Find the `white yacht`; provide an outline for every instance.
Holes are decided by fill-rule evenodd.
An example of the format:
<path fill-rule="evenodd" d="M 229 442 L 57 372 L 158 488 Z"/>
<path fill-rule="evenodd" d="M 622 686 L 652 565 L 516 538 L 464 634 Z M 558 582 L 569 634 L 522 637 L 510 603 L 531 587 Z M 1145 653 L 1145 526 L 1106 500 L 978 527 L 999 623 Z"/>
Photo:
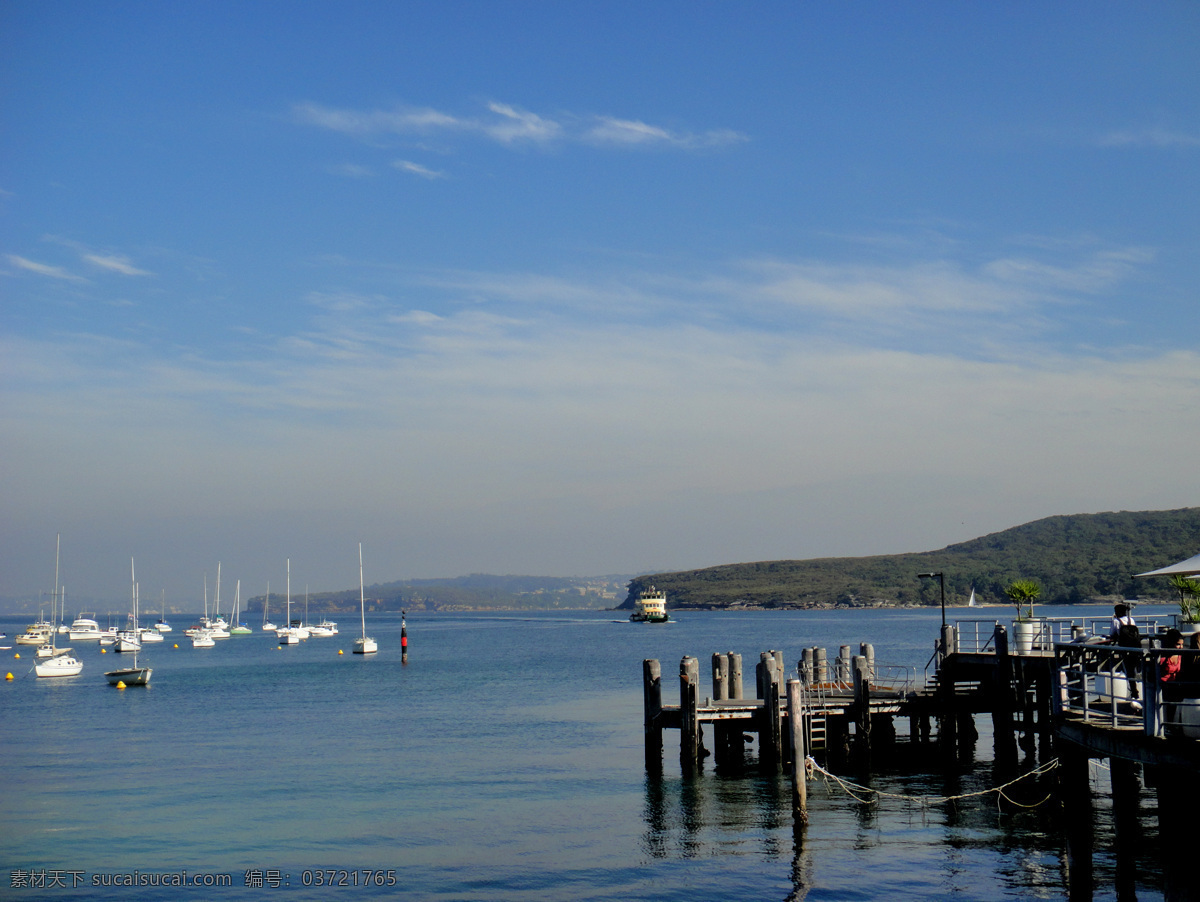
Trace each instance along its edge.
<path fill-rule="evenodd" d="M 40 617 L 38 621 L 28 625 L 23 633 L 16 636 L 14 640 L 17 645 L 24 645 L 40 646 L 50 642 L 50 636 L 54 633 L 52 624 Z"/>
<path fill-rule="evenodd" d="M 68 634 L 70 641 L 79 641 L 100 640 L 103 634 L 93 612 L 81 612 L 69 627 Z"/>
<path fill-rule="evenodd" d="M 309 631 L 312 636 L 327 637 L 333 636 L 338 634 L 337 624 L 327 619 L 316 625 L 308 627 Z"/>

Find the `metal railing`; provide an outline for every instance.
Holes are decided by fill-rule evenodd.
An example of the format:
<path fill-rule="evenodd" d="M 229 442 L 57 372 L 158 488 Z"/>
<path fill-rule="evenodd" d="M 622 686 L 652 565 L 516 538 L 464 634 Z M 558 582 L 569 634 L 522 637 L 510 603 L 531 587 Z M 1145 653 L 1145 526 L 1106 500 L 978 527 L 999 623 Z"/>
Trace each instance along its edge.
<path fill-rule="evenodd" d="M 994 620 L 955 620 L 957 651 L 963 653 L 983 653 L 995 650 L 995 629 L 1001 622 Z"/>
<path fill-rule="evenodd" d="M 1200 740 L 1200 650 L 1148 648 L 1134 650 L 1105 645 L 1068 643 L 1055 645 L 1058 688 L 1054 701 L 1057 714 L 1069 714 L 1089 723 L 1117 728 L 1140 728 L 1153 737 L 1175 736 Z M 1178 678 L 1166 682 L 1162 680 L 1166 659 L 1177 654 L 1183 663 Z"/>

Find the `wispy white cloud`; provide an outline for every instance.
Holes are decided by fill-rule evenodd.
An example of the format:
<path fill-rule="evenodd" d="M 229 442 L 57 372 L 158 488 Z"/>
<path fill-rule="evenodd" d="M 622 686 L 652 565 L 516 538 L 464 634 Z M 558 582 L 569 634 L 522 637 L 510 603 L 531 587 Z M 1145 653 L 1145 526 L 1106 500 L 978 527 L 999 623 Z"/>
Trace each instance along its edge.
<path fill-rule="evenodd" d="M 62 267 L 40 263 L 18 255 L 8 254 L 6 258 L 10 264 L 22 270 L 46 277 L 73 282 L 87 282 L 85 278 L 72 273 Z"/>
<path fill-rule="evenodd" d="M 134 266 L 126 257 L 115 255 L 103 255 L 91 253 L 82 255 L 85 261 L 99 268 L 129 276 L 148 276 L 153 274 Z"/>
<path fill-rule="evenodd" d="M 1101 146 L 1112 147 L 1153 147 L 1166 148 L 1171 147 L 1194 148 L 1200 147 L 1200 134 L 1179 132 L 1160 128 L 1149 128 L 1138 130 L 1115 131 L 1102 136 L 1099 142 Z"/>
<path fill-rule="evenodd" d="M 911 524 L 976 516 L 961 538 L 1054 512 L 1150 506 L 1167 485 L 1190 485 L 1192 461 L 1178 450 L 1200 441 L 1193 401 L 1200 388 L 1200 357 L 1191 349 L 1156 351 L 1116 345 L 1099 354 L 1062 339 L 1062 314 L 1079 293 L 1111 289 L 1140 265 L 1141 250 L 1030 250 L 1023 254 L 992 254 L 992 263 L 944 259 L 884 264 L 767 260 L 692 268 L 593 273 L 533 272 L 416 272 L 346 260 L 324 261 L 327 290 L 309 293 L 285 333 L 239 332 L 236 347 L 189 353 L 100 335 L 0 339 L 6 389 L 0 444 L 11 471 L 29 475 L 8 499 L 14 516 L 62 517 L 65 504 L 101 512 L 124 502 L 145 511 L 182 510 L 222 519 L 256 511 L 320 510 L 322 524 L 394 523 L 397 508 L 422 531 L 405 538 L 405 551 L 452 573 L 496 567 L 612 572 L 622 567 L 609 537 L 624 521 L 670 560 L 704 564 L 746 556 L 783 557 L 938 546 Z M 520 547 L 499 564 L 475 564 L 493 535 L 518 535 Z M 840 550 L 801 536 L 824 535 L 841 520 Z M 551 511 L 542 527 L 512 528 L 534 511 Z M 458 535 L 451 557 L 430 535 Z M 761 544 L 782 530 L 801 546 Z M 191 471 L 221 474 L 198 482 L 177 477 Z M 658 516 L 674 522 L 665 541 Z"/>
<path fill-rule="evenodd" d="M 519 142 L 545 143 L 559 138 L 563 133 L 563 127 L 557 122 L 507 104 L 493 102 L 488 104 L 488 109 L 499 117 L 498 121 L 483 124 L 483 129 L 488 135 L 503 144 L 511 144 Z"/>
<path fill-rule="evenodd" d="M 392 162 L 393 167 L 399 170 L 430 180 L 445 178 L 446 174 L 442 171 L 433 170 L 412 161 L 398 159 Z"/>
<path fill-rule="evenodd" d="M 748 140 L 747 136 L 730 129 L 717 129 L 700 132 L 681 132 L 637 120 L 606 115 L 540 114 L 511 104 L 493 101 L 487 104 L 487 115 L 460 116 L 428 108 L 401 107 L 391 110 L 360 110 L 331 108 L 311 102 L 294 105 L 293 112 L 296 121 L 363 139 L 374 139 L 384 136 L 477 135 L 507 146 L 532 145 L 544 146 L 556 143 L 583 143 L 600 146 L 643 147 L 667 147 L 688 150 L 736 144 Z"/>
<path fill-rule="evenodd" d="M 687 149 L 724 146 L 748 141 L 747 136 L 732 130 L 722 129 L 699 133 L 680 133 L 639 121 L 600 116 L 597 122 L 584 133 L 583 139 L 593 144 L 637 147 L 664 146 Z"/>
<path fill-rule="evenodd" d="M 354 136 L 368 136 L 378 134 L 425 134 L 437 131 L 456 130 L 468 130 L 472 127 L 470 123 L 431 109 L 401 108 L 389 111 L 362 111 L 330 108 L 314 103 L 304 103 L 293 106 L 293 113 L 298 122 Z"/>

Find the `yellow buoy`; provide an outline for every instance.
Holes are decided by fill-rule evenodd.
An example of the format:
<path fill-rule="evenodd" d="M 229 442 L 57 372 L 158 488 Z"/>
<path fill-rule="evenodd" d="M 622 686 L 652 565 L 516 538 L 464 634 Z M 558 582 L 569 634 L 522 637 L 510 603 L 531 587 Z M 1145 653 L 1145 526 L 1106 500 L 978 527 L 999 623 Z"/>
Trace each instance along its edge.
<path fill-rule="evenodd" d="M 107 649 L 103 649 L 102 647 L 101 652 L 103 654 L 107 653 Z"/>
<path fill-rule="evenodd" d="M 343 654 L 343 650 L 339 649 L 338 652 L 339 655 L 341 655 Z"/>
<path fill-rule="evenodd" d="M 117 684 L 116 683 L 116 688 L 122 690 L 126 688 L 126 684 L 122 681 L 119 680 Z"/>
<path fill-rule="evenodd" d="M 14 679 L 13 673 L 9 672 L 7 672 L 5 677 L 6 681 L 10 681 Z"/>
<path fill-rule="evenodd" d="M 178 644 L 174 644 L 174 648 L 178 649 L 177 648 L 179 647 Z"/>
<path fill-rule="evenodd" d="M 19 653 L 15 653 L 14 656 L 17 659 L 21 658 Z"/>

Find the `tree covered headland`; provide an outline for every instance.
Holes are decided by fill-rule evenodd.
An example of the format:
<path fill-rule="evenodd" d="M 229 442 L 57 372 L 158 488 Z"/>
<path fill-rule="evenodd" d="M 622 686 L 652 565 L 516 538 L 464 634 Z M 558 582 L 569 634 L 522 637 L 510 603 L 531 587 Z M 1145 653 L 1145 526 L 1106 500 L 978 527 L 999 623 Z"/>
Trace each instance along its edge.
<path fill-rule="evenodd" d="M 666 592 L 670 609 L 766 608 L 783 609 L 843 606 L 940 605 L 940 590 L 937 579 L 918 579 L 916 573 L 938 571 L 944 574 L 947 605 L 965 604 L 973 587 L 979 604 L 1009 604 L 1005 588 L 1018 579 L 1036 580 L 1041 586 L 1040 604 L 1064 604 L 1137 597 L 1173 602 L 1175 593 L 1166 578 L 1134 579 L 1133 575 L 1173 563 L 1200 552 L 1200 507 L 1168 511 L 1124 512 L 1054 516 L 929 552 L 864 557 L 774 561 L 725 565 L 695 570 L 640 576 L 630 582 L 628 595 L 620 608 L 631 608 L 639 592 L 652 585 Z"/>

